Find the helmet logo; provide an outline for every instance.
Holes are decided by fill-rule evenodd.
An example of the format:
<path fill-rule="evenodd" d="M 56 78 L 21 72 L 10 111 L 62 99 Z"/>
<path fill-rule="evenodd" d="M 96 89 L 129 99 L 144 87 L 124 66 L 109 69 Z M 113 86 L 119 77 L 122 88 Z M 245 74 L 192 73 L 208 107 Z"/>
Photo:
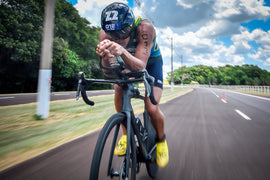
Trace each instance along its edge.
<path fill-rule="evenodd" d="M 106 24 L 105 27 L 105 31 L 110 31 L 121 30 L 121 24 L 119 23 L 114 23 L 116 24 L 113 23 L 111 24 Z"/>
<path fill-rule="evenodd" d="M 118 19 L 118 11 L 112 10 L 114 11 L 110 11 L 106 12 L 106 17 L 105 21 L 117 21 Z"/>

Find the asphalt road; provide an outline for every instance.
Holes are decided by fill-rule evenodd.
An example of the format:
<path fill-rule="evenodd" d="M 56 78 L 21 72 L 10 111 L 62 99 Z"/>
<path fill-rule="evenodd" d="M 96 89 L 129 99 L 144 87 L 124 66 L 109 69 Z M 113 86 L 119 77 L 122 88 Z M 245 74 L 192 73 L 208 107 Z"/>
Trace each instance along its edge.
<path fill-rule="evenodd" d="M 22 94 L 14 94 L 0 95 L 0 106 L 6 106 L 11 105 L 24 104 L 28 103 L 37 102 L 37 93 L 26 93 Z M 76 92 L 74 91 L 72 92 L 55 92 L 51 93 L 50 98 L 51 101 L 67 99 L 75 99 L 76 97 Z M 93 96 L 109 94 L 113 94 L 114 92 L 114 90 L 99 90 L 97 91 L 88 91 L 87 93 L 89 97 Z"/>
<path fill-rule="evenodd" d="M 165 168 L 159 169 L 158 175 L 156 179 L 185 180 L 245 180 L 249 179 L 254 180 L 265 180 L 270 179 L 270 143 L 269 139 L 270 135 L 270 99 L 264 98 L 260 98 L 227 91 L 212 89 L 196 89 L 192 92 L 161 105 L 161 108 L 166 117 L 165 131 L 166 131 L 170 155 L 170 162 Z M 0 173 L 0 180 L 10 179 L 15 180 L 20 179 L 35 180 L 56 179 L 79 180 L 88 179 L 91 159 L 97 137 L 99 132 L 97 131 L 88 135 L 52 150 L 42 155 L 18 165 Z M 150 179 L 147 174 L 144 166 L 136 179 Z"/>

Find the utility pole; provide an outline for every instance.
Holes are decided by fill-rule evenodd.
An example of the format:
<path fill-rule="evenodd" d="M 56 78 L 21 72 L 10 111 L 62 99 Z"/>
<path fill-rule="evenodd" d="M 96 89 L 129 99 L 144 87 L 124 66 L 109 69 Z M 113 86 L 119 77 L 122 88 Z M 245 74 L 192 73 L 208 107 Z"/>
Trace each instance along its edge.
<path fill-rule="evenodd" d="M 174 89 L 174 80 L 173 65 L 173 37 L 171 37 L 171 90 L 173 93 Z"/>
<path fill-rule="evenodd" d="M 181 55 L 181 87 L 183 87 L 183 55 Z"/>
<path fill-rule="evenodd" d="M 51 68 L 52 60 L 52 50 L 53 36 L 54 22 L 55 0 L 46 0 L 46 1 L 44 24 L 43 32 L 42 47 L 40 65 L 38 84 L 38 99 L 37 110 L 36 114 L 42 118 L 43 119 L 47 118 L 49 115 L 50 90 L 51 84 L 51 76 L 52 72 Z"/>

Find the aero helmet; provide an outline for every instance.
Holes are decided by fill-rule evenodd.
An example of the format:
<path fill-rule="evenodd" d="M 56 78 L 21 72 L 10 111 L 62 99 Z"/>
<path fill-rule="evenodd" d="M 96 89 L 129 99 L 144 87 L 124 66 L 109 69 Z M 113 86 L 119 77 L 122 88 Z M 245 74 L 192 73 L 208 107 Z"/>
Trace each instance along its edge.
<path fill-rule="evenodd" d="M 116 39 L 125 39 L 130 35 L 133 30 L 133 24 L 135 20 L 135 17 L 131 9 L 128 5 L 123 3 L 116 2 L 109 5 L 102 11 L 101 18 L 101 25 L 103 30 L 105 31 L 109 38 Z"/>

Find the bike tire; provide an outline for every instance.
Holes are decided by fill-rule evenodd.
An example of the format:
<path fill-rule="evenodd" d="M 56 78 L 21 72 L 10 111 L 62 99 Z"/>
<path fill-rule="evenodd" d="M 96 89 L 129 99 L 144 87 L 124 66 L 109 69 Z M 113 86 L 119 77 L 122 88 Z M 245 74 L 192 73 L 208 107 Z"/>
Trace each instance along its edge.
<path fill-rule="evenodd" d="M 146 162 L 146 166 L 147 170 L 149 176 L 154 179 L 154 177 L 155 179 L 159 168 L 158 167 L 156 163 L 157 162 Z M 156 150 L 153 152 L 155 155 L 152 157 L 156 159 Z"/>
<path fill-rule="evenodd" d="M 148 152 L 155 146 L 156 142 L 155 138 L 156 136 L 156 132 L 154 128 L 151 123 L 149 115 L 148 116 L 147 112 L 144 112 L 143 117 L 144 115 L 144 120 L 145 126 L 147 130 L 148 134 L 147 145 L 147 150 Z M 152 153 L 151 157 L 151 161 L 147 161 L 146 164 L 147 171 L 148 175 L 152 178 L 155 178 L 157 174 L 158 170 L 159 169 L 157 164 L 156 163 L 156 147 Z"/>
<path fill-rule="evenodd" d="M 120 132 L 119 131 L 120 127 L 120 123 L 126 126 L 126 117 L 123 113 L 119 113 L 110 117 L 107 122 L 106 122 L 99 135 L 94 152 L 92 162 L 91 164 L 90 175 L 89 179 L 91 180 L 106 179 L 104 178 L 106 177 L 100 177 L 101 160 L 103 157 L 103 155 L 109 154 L 112 156 L 109 156 L 107 165 L 110 166 L 112 164 L 114 159 L 120 157 L 115 156 L 113 152 L 115 147 L 115 145 L 117 142 L 117 138 L 112 138 L 114 139 L 110 142 L 109 143 L 110 134 L 112 133 L 117 136 L 120 137 L 122 133 Z M 131 127 L 130 149 L 130 155 L 129 166 L 130 170 L 129 175 L 130 179 L 135 180 L 136 178 L 136 166 L 137 162 L 136 147 L 133 131 Z M 112 168 L 106 165 L 107 169 L 107 173 L 102 173 L 102 176 L 107 176 L 106 178 L 109 178 L 112 176 Z M 105 150 L 105 145 L 109 147 L 110 151 L 109 152 L 111 153 L 106 153 Z M 122 158 L 127 158 L 124 156 L 122 156 Z M 118 168 L 122 169 L 121 168 L 120 165 Z M 114 131 L 115 130 L 114 134 L 112 131 Z M 120 179 L 123 177 L 119 177 Z"/>

